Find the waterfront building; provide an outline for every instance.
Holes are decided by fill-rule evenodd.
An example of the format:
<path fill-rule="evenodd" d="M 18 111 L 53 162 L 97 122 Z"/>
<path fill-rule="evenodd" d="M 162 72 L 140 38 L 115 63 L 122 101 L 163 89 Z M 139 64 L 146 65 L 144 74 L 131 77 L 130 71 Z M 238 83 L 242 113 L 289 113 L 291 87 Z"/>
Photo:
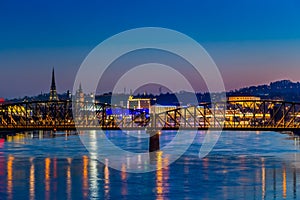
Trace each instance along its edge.
<path fill-rule="evenodd" d="M 243 107 L 244 108 L 249 108 L 253 109 L 255 107 L 253 106 L 258 107 L 259 105 L 259 103 L 261 99 L 260 97 L 252 96 L 230 96 L 232 97 L 228 97 L 228 99 L 229 103 L 235 105 L 239 105 Z"/>
<path fill-rule="evenodd" d="M 171 105 L 162 105 L 154 104 L 156 105 L 152 105 L 151 108 L 151 113 L 157 113 L 155 114 L 167 112 L 168 111 L 173 110 L 177 108 L 177 106 Z"/>
<path fill-rule="evenodd" d="M 130 109 L 144 109 L 150 111 L 151 105 L 151 99 L 149 98 L 134 98 L 133 96 L 129 96 L 127 103 L 127 108 Z"/>
<path fill-rule="evenodd" d="M 228 97 L 228 100 L 231 101 L 260 101 L 261 99 L 260 97 L 252 96 L 232 96 Z"/>

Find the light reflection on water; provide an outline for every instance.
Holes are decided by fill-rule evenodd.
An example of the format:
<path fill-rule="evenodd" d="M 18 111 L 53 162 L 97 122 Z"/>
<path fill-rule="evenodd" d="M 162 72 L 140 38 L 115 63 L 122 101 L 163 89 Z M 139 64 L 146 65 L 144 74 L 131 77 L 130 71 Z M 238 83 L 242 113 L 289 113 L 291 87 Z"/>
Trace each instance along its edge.
<path fill-rule="evenodd" d="M 277 133 L 267 132 L 257 134 L 253 132 L 224 132 L 213 151 L 205 159 L 198 159 L 197 154 L 205 133 L 200 132 L 195 140 L 195 142 L 181 158 L 170 165 L 168 158 L 163 151 L 158 151 L 155 155 L 155 164 L 159 170 L 142 174 L 126 173 L 126 163 L 122 163 L 122 170 L 118 171 L 108 167 L 108 159 L 105 164 L 97 162 L 97 154 L 89 154 L 81 143 L 78 136 L 58 137 L 54 138 L 48 137 L 33 139 L 30 134 L 15 137 L 11 136 L 5 143 L 0 143 L 0 199 L 130 199 L 140 198 L 161 200 L 166 199 L 300 199 L 300 193 L 298 189 L 300 185 L 297 181 L 300 177 L 299 152 L 299 139 Z M 116 142 L 121 147 L 134 149 L 134 140 L 130 139 L 130 135 L 126 135 L 126 142 L 122 142 L 116 131 L 106 133 L 111 140 Z M 172 139 L 175 133 L 166 131 L 162 135 L 161 141 L 163 146 Z M 89 136 L 95 140 L 97 132 L 93 131 Z M 142 148 L 147 148 L 147 142 L 143 142 Z M 136 148 L 141 148 L 139 143 Z"/>
<path fill-rule="evenodd" d="M 29 198 L 30 200 L 34 200 L 35 198 L 35 167 L 33 162 L 33 158 L 30 158 L 30 168 L 29 183 L 30 188 L 29 191 L 30 196 Z"/>

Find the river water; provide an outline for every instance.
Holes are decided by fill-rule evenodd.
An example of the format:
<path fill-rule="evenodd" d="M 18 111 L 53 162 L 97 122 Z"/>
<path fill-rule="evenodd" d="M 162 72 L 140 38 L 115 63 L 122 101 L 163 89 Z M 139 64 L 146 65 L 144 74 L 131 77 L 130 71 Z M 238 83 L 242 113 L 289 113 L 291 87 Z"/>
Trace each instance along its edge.
<path fill-rule="evenodd" d="M 108 199 L 216 199 L 300 199 L 300 145 L 299 138 L 285 134 L 273 132 L 256 132 L 224 131 L 212 151 L 205 158 L 199 159 L 198 153 L 206 133 L 205 131 L 198 131 L 193 143 L 179 159 L 171 163 L 162 151 L 156 153 L 155 164 L 164 168 L 145 173 L 127 173 L 125 163 L 121 171 L 112 168 L 98 161 L 85 147 L 82 142 L 81 138 L 91 138 L 90 143 L 103 139 L 97 131 L 86 131 L 76 135 L 69 135 L 64 132 L 58 132 L 55 138 L 46 133 L 26 133 L 9 136 L 5 141 L 0 139 L 0 199 Z M 106 131 L 106 137 L 120 148 L 135 152 L 147 152 L 148 146 L 148 138 L 134 138 L 131 134 L 146 134 L 142 132 Z M 176 134 L 176 131 L 161 131 L 161 146 L 170 145 Z M 187 130 L 185 134 L 191 134 Z M 100 153 L 102 148 L 98 146 Z"/>

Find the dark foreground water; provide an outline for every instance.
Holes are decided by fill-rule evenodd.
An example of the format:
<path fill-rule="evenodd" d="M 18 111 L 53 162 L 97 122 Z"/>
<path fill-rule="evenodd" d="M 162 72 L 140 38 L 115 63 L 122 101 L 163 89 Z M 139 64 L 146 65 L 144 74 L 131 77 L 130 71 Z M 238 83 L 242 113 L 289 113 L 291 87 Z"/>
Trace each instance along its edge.
<path fill-rule="evenodd" d="M 273 132 L 223 132 L 220 139 L 211 153 L 203 159 L 198 158 L 199 149 L 206 133 L 199 131 L 193 143 L 186 153 L 175 162 L 164 168 L 156 171 L 145 173 L 127 173 L 113 169 L 99 162 L 84 148 L 78 135 L 64 136 L 63 132 L 61 136 L 53 138 L 41 135 L 21 134 L 13 137 L 9 137 L 6 141 L 0 140 L 0 199 L 131 199 L 274 199 L 300 199 L 300 157 L 299 138 Z M 105 134 L 116 144 L 122 148 L 133 151 L 146 151 L 148 147 L 147 139 L 137 140 L 133 137 L 120 131 L 109 131 Z M 176 132 L 164 131 L 161 137 L 161 146 L 166 145 L 174 136 Z M 167 157 L 159 158 L 165 152 L 158 152 L 156 160 L 157 166 L 169 162 Z M 93 138 L 91 142 L 97 139 L 98 132 L 93 131 L 80 134 L 84 136 Z"/>

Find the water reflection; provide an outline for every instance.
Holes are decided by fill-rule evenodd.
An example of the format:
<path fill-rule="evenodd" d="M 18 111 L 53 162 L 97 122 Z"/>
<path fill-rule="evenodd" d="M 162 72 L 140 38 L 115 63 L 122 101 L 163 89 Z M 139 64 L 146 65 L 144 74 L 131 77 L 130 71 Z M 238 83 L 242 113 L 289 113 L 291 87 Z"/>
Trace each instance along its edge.
<path fill-rule="evenodd" d="M 96 198 L 100 197 L 98 195 L 99 186 L 98 188 L 98 171 L 97 164 L 98 166 L 97 156 L 98 148 L 96 140 L 97 139 L 97 135 L 96 131 L 91 131 L 89 136 L 90 146 L 91 144 L 90 161 L 90 167 L 89 171 L 90 177 L 90 191 L 92 198 Z"/>
<path fill-rule="evenodd" d="M 261 158 L 262 166 L 261 174 L 262 180 L 261 179 L 262 185 L 262 199 L 265 199 L 266 185 L 266 171 L 265 167 L 264 158 Z"/>
<path fill-rule="evenodd" d="M 31 200 L 38 198 L 42 189 L 36 185 L 41 185 L 40 180 L 44 182 L 44 199 L 54 199 L 61 189 L 65 187 L 66 199 L 73 199 L 77 191 L 79 180 L 82 181 L 80 193 L 82 199 L 101 198 L 101 189 L 103 192 L 103 198 L 108 199 L 117 194 L 115 189 L 111 195 L 111 190 L 116 187 L 116 183 L 121 183 L 120 188 L 120 196 L 132 195 L 131 187 L 128 183 L 139 176 L 126 173 L 125 164 L 123 169 L 118 176 L 111 177 L 111 169 L 106 165 L 99 164 L 97 160 L 91 159 L 86 156 L 76 159 L 76 163 L 72 157 L 60 161 L 60 167 L 57 166 L 57 158 L 44 158 L 44 176 L 43 180 L 37 170 L 43 166 L 40 159 L 29 158 L 25 162 L 23 158 L 16 157 L 9 155 L 6 161 L 7 171 L 6 175 L 7 185 L 7 199 L 15 199 L 16 191 L 14 187 L 14 182 L 18 182 L 18 188 L 26 188 L 26 184 L 29 183 L 28 188 L 28 195 Z M 216 164 L 216 160 L 211 158 L 206 158 L 196 169 L 192 164 L 190 159 L 186 158 L 182 159 L 183 167 L 181 171 L 180 169 L 175 173 L 182 173 L 176 180 L 179 182 L 174 182 L 174 178 L 170 179 L 170 167 L 161 168 L 161 164 L 166 166 L 168 159 L 163 157 L 163 152 L 157 152 L 157 167 L 159 170 L 155 171 L 155 195 L 157 200 L 161 200 L 169 197 L 173 186 L 177 189 L 175 184 L 183 184 L 184 194 L 189 194 L 193 189 L 187 186 L 192 184 L 201 185 L 195 181 L 199 179 L 204 184 L 206 179 L 208 185 L 211 180 L 222 178 L 222 199 L 233 195 L 244 198 L 253 196 L 253 198 L 268 199 L 297 199 L 299 196 L 297 176 L 300 176 L 300 170 L 284 163 L 271 169 L 272 163 L 266 158 L 260 158 L 260 162 L 255 163 L 260 165 L 260 169 L 252 169 L 246 168 L 249 174 L 239 170 L 243 169 L 243 158 L 233 161 L 240 164 L 235 165 L 235 171 L 230 172 L 231 168 L 227 170 L 214 168 L 205 168 Z M 28 163 L 28 182 L 19 182 L 23 176 L 13 170 L 18 168 L 21 163 L 26 166 Z M 76 169 L 81 167 L 80 178 L 72 173 L 72 168 Z M 237 190 L 240 186 L 235 186 L 231 181 L 239 183 L 244 190 Z M 210 184 L 211 188 L 210 191 L 214 189 L 220 190 L 220 188 Z M 96 177 L 103 177 L 103 189 L 99 188 L 102 179 Z M 200 192 L 205 192 L 205 185 L 204 188 L 198 188 Z M 149 179 L 147 180 L 151 182 L 151 173 L 148 173 Z M 254 179 L 247 179 L 254 173 Z M 56 184 L 58 184 L 57 189 L 51 188 Z M 73 181 L 77 188 L 73 190 Z M 251 184 L 254 189 L 248 189 Z M 199 177 L 195 180 L 193 178 L 197 175 Z M 61 177 L 64 173 L 66 178 Z M 99 171 L 99 166 L 103 171 Z M 176 176 L 173 171 L 172 176 Z M 62 181 L 66 180 L 64 185 Z M 110 181 L 113 177 L 114 181 Z"/>
<path fill-rule="evenodd" d="M 71 193 L 72 187 L 71 172 L 71 170 L 72 158 L 67 158 L 68 165 L 67 168 L 67 176 L 66 178 L 67 182 L 66 180 L 67 184 L 67 198 L 68 200 L 72 199 Z"/>
<path fill-rule="evenodd" d="M 4 146 L 4 139 L 0 138 L 0 177 L 5 177 L 6 171 L 6 160 L 4 156 L 3 150 Z M 6 186 L 6 180 L 4 178 L 0 178 L 0 194 L 5 192 L 6 188 L 2 188 Z"/>
<path fill-rule="evenodd" d="M 10 155 L 9 156 L 7 162 L 7 189 L 8 199 L 13 199 L 13 165 L 14 157 Z"/>
<path fill-rule="evenodd" d="M 128 187 L 127 189 L 127 180 L 126 165 L 124 164 L 122 164 L 121 171 L 121 176 L 122 184 L 121 193 L 122 195 L 126 195 L 128 194 L 127 191 Z"/>
<path fill-rule="evenodd" d="M 89 187 L 90 194 L 93 198 L 97 198 L 98 196 L 98 189 L 99 191 L 97 176 L 98 178 L 98 170 L 97 166 L 98 162 L 96 159 L 91 158 L 90 160 L 89 167 L 90 165 L 89 174 L 89 185 L 90 189 Z"/>
<path fill-rule="evenodd" d="M 283 189 L 282 194 L 284 199 L 286 199 L 287 194 L 287 190 L 286 192 L 287 188 L 287 182 L 286 177 L 287 179 L 286 174 L 286 168 L 287 167 L 283 166 L 282 179 L 282 191 Z"/>
<path fill-rule="evenodd" d="M 296 170 L 294 167 L 293 172 L 293 193 L 294 197 L 293 195 L 294 199 L 296 199 L 296 193 L 297 189 L 296 191 L 297 184 L 296 179 L 297 174 L 296 176 Z"/>
<path fill-rule="evenodd" d="M 156 190 L 158 198 L 156 199 L 162 199 L 160 198 L 163 193 L 163 179 L 162 162 L 162 152 L 160 151 L 156 153 L 157 157 L 157 168 L 158 170 L 156 172 Z"/>
<path fill-rule="evenodd" d="M 163 158 L 163 153 L 162 151 L 158 151 L 156 154 L 157 158 L 157 169 L 159 170 L 156 170 L 156 192 L 157 200 L 163 200 L 164 198 L 164 194 L 168 193 L 168 186 L 169 176 L 168 157 Z M 163 168 L 161 167 L 166 166 L 168 167 Z"/>
<path fill-rule="evenodd" d="M 82 178 L 83 183 L 82 184 L 82 192 L 84 199 L 88 197 L 89 191 L 88 193 L 89 188 L 89 184 L 88 171 L 88 164 L 89 160 L 87 156 L 84 156 L 82 157 L 83 161 Z"/>
<path fill-rule="evenodd" d="M 25 134 L 18 133 L 15 135 L 8 135 L 6 138 L 7 141 L 10 142 L 14 142 L 22 144 L 24 144 L 25 138 L 29 135 Z"/>
<path fill-rule="evenodd" d="M 52 160 L 53 166 L 53 179 L 54 181 L 52 185 L 53 189 L 52 190 L 55 194 L 57 191 L 57 180 L 58 176 L 57 172 L 58 174 L 57 163 L 57 158 L 53 158 Z"/>
<path fill-rule="evenodd" d="M 33 160 L 33 158 L 30 158 L 30 165 L 31 163 L 30 170 L 29 185 L 29 194 L 30 194 L 29 198 L 30 200 L 34 200 L 35 198 L 35 168 Z"/>
<path fill-rule="evenodd" d="M 45 198 L 46 200 L 50 199 L 50 169 L 51 159 L 49 158 L 45 158 Z"/>
<path fill-rule="evenodd" d="M 276 197 L 276 170 L 274 167 L 273 172 L 273 199 L 277 198 Z"/>
<path fill-rule="evenodd" d="M 108 162 L 107 159 L 104 167 L 104 186 L 105 198 L 108 198 L 109 197 L 110 185 L 110 179 L 109 175 L 110 177 L 109 171 Z"/>
<path fill-rule="evenodd" d="M 300 174 L 298 150 L 291 153 L 281 154 L 281 149 L 275 156 L 247 155 L 232 155 L 236 152 L 225 153 L 217 151 L 202 160 L 190 154 L 198 155 L 189 149 L 188 155 L 183 156 L 173 164 L 168 165 L 170 161 L 163 151 L 158 151 L 152 159 L 158 170 L 153 172 L 142 174 L 132 174 L 126 172 L 127 163 L 122 163 L 121 172 L 108 167 L 108 160 L 104 164 L 97 162 L 97 154 L 75 155 L 71 152 L 68 157 L 60 156 L 33 156 L 27 157 L 20 154 L 11 154 L 6 152 L 7 144 L 1 146 L 0 157 L 0 199 L 21 199 L 28 198 L 32 200 L 37 199 L 133 199 L 137 197 L 153 197 L 158 200 L 167 199 L 283 199 L 300 199 L 299 184 L 296 182 Z M 299 140 L 284 140 L 283 145 L 291 144 L 292 149 L 299 146 Z M 23 146 L 29 143 L 25 140 L 17 140 L 17 147 L 23 150 Z M 64 136 L 60 144 L 65 144 Z M 91 143 L 95 135 L 91 134 Z M 264 133 L 255 136 L 263 137 Z M 51 140 L 52 144 L 58 140 Z M 72 143 L 72 138 L 67 141 Z M 72 148 L 77 148 L 78 143 Z M 73 151 L 66 148 L 65 151 Z"/>

